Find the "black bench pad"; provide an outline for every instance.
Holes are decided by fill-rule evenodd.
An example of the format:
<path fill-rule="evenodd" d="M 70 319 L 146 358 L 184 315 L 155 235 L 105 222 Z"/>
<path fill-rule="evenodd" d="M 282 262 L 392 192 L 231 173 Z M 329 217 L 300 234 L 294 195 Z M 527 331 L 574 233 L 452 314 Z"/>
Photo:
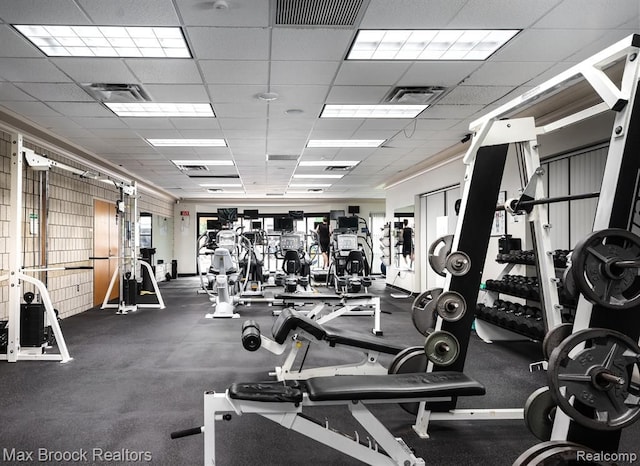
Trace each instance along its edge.
<path fill-rule="evenodd" d="M 307 379 L 306 384 L 309 399 L 315 401 L 375 400 L 388 399 L 405 399 L 447 396 L 472 396 L 485 394 L 485 387 L 478 382 L 459 372 L 446 372 L 396 374 L 382 375 L 353 375 L 318 377 Z"/>
<path fill-rule="evenodd" d="M 295 382 L 288 382 L 292 385 L 285 385 L 280 381 L 267 381 L 269 382 L 235 383 L 229 387 L 229 397 L 233 399 L 238 399 L 251 401 L 272 402 L 287 402 L 298 403 L 302 402 L 303 396 L 303 392 L 299 383 Z"/>
<path fill-rule="evenodd" d="M 299 293 L 279 293 L 274 295 L 274 299 L 281 299 L 285 301 L 330 301 L 332 302 L 341 300 L 343 296 L 335 294 L 301 292 Z"/>
<path fill-rule="evenodd" d="M 344 293 L 342 296 L 346 299 L 369 299 L 377 297 L 377 296 L 372 294 L 366 293 Z"/>
<path fill-rule="evenodd" d="M 323 339 L 326 335 L 326 330 L 319 324 L 315 321 L 290 308 L 287 308 L 283 310 L 275 321 L 272 327 L 272 335 L 275 341 L 279 344 L 283 344 L 287 339 L 291 331 L 299 328 L 309 333 L 319 340 Z"/>
<path fill-rule="evenodd" d="M 334 333 L 328 330 L 324 338 L 331 346 L 341 345 L 373 351 L 377 351 L 381 353 L 394 355 L 400 352 L 405 346 L 392 345 L 383 341 L 376 337 L 365 335 L 355 332 L 340 331 L 339 333 Z"/>

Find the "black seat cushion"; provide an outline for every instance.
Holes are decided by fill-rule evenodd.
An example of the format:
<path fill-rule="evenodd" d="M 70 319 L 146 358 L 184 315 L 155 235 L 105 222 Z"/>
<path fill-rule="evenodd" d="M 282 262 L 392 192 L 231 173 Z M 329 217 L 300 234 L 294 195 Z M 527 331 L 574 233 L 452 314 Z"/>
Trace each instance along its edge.
<path fill-rule="evenodd" d="M 290 307 L 283 310 L 275 321 L 272 327 L 272 338 L 279 344 L 283 344 L 287 339 L 291 331 L 299 328 L 307 332 L 319 340 L 323 339 L 326 334 L 326 330 L 319 324 L 315 321 L 299 313 Z"/>
<path fill-rule="evenodd" d="M 445 396 L 472 396 L 485 394 L 485 387 L 478 382 L 459 372 L 432 372 L 430 373 L 417 373 L 378 375 L 352 375 L 319 377 L 311 378 L 306 381 L 307 391 L 310 399 L 314 401 L 328 401 L 398 399 L 416 399 Z"/>
<path fill-rule="evenodd" d="M 237 383 L 232 384 L 229 388 L 229 397 L 233 399 L 268 402 L 287 402 L 300 403 L 303 398 L 303 392 L 299 383 L 290 380 L 289 385 L 285 385 L 280 381 L 269 381 L 267 382 Z"/>
<path fill-rule="evenodd" d="M 382 353 L 395 355 L 402 350 L 405 346 L 390 344 L 379 338 L 355 332 L 349 332 L 342 330 L 335 332 L 328 330 L 324 338 L 331 346 L 342 345 L 374 351 Z"/>

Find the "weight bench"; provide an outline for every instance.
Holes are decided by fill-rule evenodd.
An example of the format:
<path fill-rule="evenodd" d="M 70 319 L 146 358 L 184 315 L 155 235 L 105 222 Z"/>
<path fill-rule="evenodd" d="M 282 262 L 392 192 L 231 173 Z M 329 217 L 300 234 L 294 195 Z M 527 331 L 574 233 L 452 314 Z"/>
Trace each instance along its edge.
<path fill-rule="evenodd" d="M 273 353 L 278 355 L 283 354 L 289 347 L 289 352 L 282 366 L 276 367 L 274 372 L 269 374 L 276 376 L 278 380 L 303 380 L 312 377 L 335 375 L 362 375 L 385 374 L 389 371 L 377 361 L 380 354 L 395 355 L 405 348 L 402 346 L 390 344 L 375 337 L 353 332 L 334 332 L 327 329 L 318 321 L 312 319 L 290 308 L 286 308 L 276 319 L 271 329 L 272 339 L 262 334 L 256 322 L 251 320 L 244 322 L 242 329 L 242 343 L 245 349 L 256 352 L 261 346 Z M 363 356 L 359 362 L 334 366 L 317 367 L 294 370 L 293 366 L 300 351 L 308 351 L 310 345 L 314 342 L 322 342 L 332 347 L 343 347 L 361 351 Z"/>
<path fill-rule="evenodd" d="M 396 437 L 367 409 L 366 404 L 383 404 L 405 402 L 431 402 L 450 401 L 455 397 L 484 395 L 485 389 L 483 385 L 460 372 L 407 373 L 406 374 L 327 377 L 310 378 L 305 382 L 288 382 L 288 386 L 280 382 L 248 383 L 235 383 L 223 393 L 204 392 L 204 426 L 171 434 L 173 438 L 204 432 L 204 465 L 216 464 L 216 445 L 215 422 L 222 420 L 230 420 L 232 411 L 239 415 L 254 413 L 315 440 L 370 465 L 425 465 L 424 459 L 415 456 L 402 439 Z M 367 443 L 361 441 L 358 433 L 353 437 L 329 427 L 327 420 L 319 421 L 302 412 L 305 407 L 324 406 L 345 405 L 356 421 L 367 431 L 370 438 Z"/>
<path fill-rule="evenodd" d="M 273 297 L 281 302 L 285 306 L 293 307 L 309 304 L 315 305 L 312 309 L 308 311 L 297 310 L 304 313 L 308 316 L 317 320 L 323 324 L 341 316 L 374 316 L 374 326 L 371 331 L 375 335 L 382 335 L 381 322 L 381 318 L 380 297 L 369 293 L 345 293 L 341 294 L 311 293 L 302 292 L 300 293 L 283 293 L 277 294 Z M 323 311 L 328 307 L 335 307 L 332 311 L 326 314 L 322 315 Z M 273 314 L 278 316 L 280 311 L 274 311 Z"/>

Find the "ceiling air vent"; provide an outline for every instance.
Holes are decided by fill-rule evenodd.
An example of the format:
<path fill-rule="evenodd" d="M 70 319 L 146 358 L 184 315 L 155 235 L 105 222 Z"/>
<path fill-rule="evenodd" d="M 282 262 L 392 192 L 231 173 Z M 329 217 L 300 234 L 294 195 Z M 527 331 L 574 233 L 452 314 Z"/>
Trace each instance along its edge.
<path fill-rule="evenodd" d="M 325 191 L 321 188 L 309 188 L 307 191 L 311 193 L 321 193 Z"/>
<path fill-rule="evenodd" d="M 273 16 L 275 26 L 300 26 L 323 27 L 351 27 L 355 25 L 366 9 L 369 0 L 272 0 Z"/>
<path fill-rule="evenodd" d="M 223 192 L 223 189 L 219 188 L 209 188 L 206 190 L 210 193 L 218 193 Z"/>
<path fill-rule="evenodd" d="M 151 100 L 146 92 L 141 85 L 137 84 L 103 83 L 89 83 L 81 85 L 85 91 L 95 99 L 101 102 L 117 103 L 138 102 L 146 102 Z"/>
<path fill-rule="evenodd" d="M 282 154 L 267 154 L 267 161 L 297 161 L 299 157 L 299 155 Z"/>
<path fill-rule="evenodd" d="M 438 86 L 428 86 L 426 87 L 396 87 L 388 94 L 384 101 L 389 103 L 423 105 L 433 105 L 438 99 L 444 95 L 446 88 Z"/>
<path fill-rule="evenodd" d="M 208 171 L 208 167 L 204 165 L 184 165 L 178 164 L 177 166 L 181 171 L 188 172 Z"/>
<path fill-rule="evenodd" d="M 266 196 L 269 197 L 283 197 L 284 195 L 284 193 L 266 193 Z"/>
<path fill-rule="evenodd" d="M 351 165 L 330 165 L 332 166 L 327 166 L 323 169 L 326 171 L 347 171 L 354 167 Z"/>

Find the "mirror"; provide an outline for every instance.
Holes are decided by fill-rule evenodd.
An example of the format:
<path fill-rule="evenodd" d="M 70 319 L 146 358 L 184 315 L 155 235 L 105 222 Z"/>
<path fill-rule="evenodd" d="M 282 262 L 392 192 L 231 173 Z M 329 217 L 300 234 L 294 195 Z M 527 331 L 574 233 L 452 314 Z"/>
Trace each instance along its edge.
<path fill-rule="evenodd" d="M 393 251 L 394 255 L 394 261 L 397 268 L 407 268 L 412 270 L 414 266 L 415 240 L 414 204 L 394 209 L 393 233 L 394 243 Z"/>

